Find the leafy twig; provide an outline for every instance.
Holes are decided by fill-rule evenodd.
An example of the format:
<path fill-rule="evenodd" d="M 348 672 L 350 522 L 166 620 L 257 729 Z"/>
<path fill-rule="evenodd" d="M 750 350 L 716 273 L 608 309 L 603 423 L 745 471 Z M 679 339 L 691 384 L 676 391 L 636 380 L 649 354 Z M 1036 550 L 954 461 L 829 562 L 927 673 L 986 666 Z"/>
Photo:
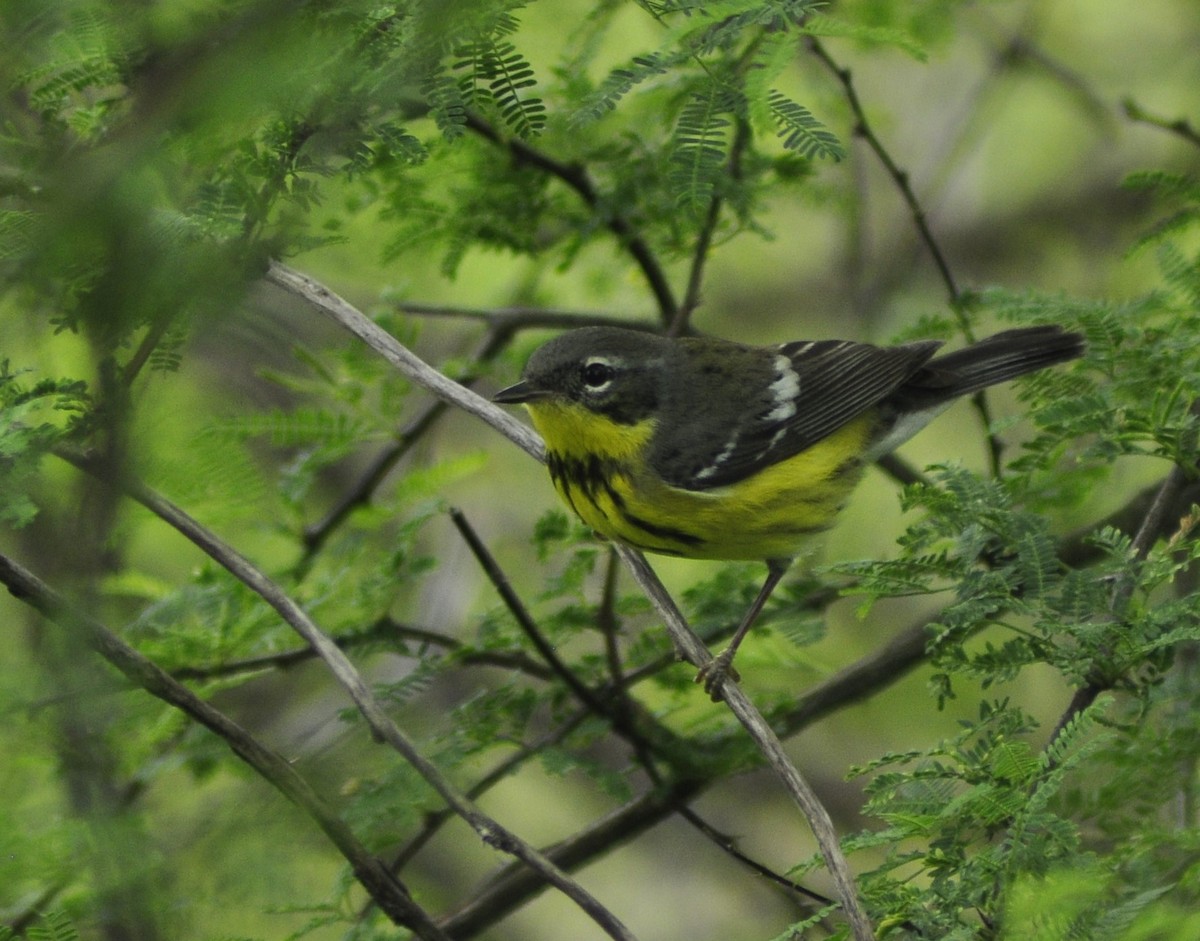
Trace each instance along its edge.
<path fill-rule="evenodd" d="M 1112 587 L 1109 604 L 1110 613 L 1115 622 L 1121 622 L 1135 586 L 1135 574 L 1138 566 L 1145 558 L 1162 531 L 1168 516 L 1168 512 L 1187 482 L 1189 474 L 1176 464 L 1163 480 L 1130 546 L 1130 560 Z M 1103 692 L 1111 688 L 1116 678 L 1100 672 L 1100 664 L 1093 666 L 1093 676 L 1082 686 L 1077 688 L 1068 706 L 1059 720 L 1050 738 L 1050 744 L 1054 743 L 1063 730 Z"/>
<path fill-rule="evenodd" d="M 678 336 L 687 333 L 689 319 L 700 303 L 704 272 L 709 256 L 713 238 L 719 222 L 724 200 L 718 187 L 713 193 L 693 251 L 686 292 L 683 302 L 677 309 L 669 324 L 667 332 L 669 336 Z M 750 126 L 745 119 L 737 119 L 736 131 L 728 160 L 730 178 L 737 180 L 741 174 L 741 157 L 751 138 Z"/>

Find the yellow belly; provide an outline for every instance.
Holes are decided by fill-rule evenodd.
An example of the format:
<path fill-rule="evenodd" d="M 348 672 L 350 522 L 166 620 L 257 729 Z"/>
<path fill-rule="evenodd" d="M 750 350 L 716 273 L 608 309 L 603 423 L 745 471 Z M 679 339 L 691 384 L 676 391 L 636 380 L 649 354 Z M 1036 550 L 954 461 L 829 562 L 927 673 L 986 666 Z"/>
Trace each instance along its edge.
<path fill-rule="evenodd" d="M 708 490 L 687 490 L 668 485 L 651 472 L 639 455 L 655 429 L 652 421 L 624 427 L 597 417 L 577 406 L 540 403 L 530 410 L 535 425 L 547 443 L 551 476 L 561 497 L 585 523 L 602 535 L 643 550 L 691 558 L 735 560 L 787 559 L 798 553 L 806 536 L 829 527 L 863 472 L 858 457 L 865 450 L 874 422 L 870 415 L 855 420 L 807 450 L 732 485 Z"/>

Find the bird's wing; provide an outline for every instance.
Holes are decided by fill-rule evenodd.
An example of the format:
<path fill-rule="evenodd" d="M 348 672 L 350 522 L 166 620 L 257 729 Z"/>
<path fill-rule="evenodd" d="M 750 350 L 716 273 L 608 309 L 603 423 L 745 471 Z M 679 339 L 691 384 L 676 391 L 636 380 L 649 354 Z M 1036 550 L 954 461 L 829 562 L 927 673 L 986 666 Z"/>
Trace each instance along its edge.
<path fill-rule="evenodd" d="M 849 341 L 797 341 L 762 350 L 743 349 L 741 355 L 731 355 L 723 375 L 701 377 L 679 385 L 693 399 L 668 408 L 665 413 L 690 418 L 660 428 L 652 449 L 651 464 L 671 485 L 700 491 L 735 483 L 772 464 L 798 454 L 881 402 L 921 369 L 941 344 L 933 340 L 886 348 Z M 705 400 L 698 401 L 697 388 L 710 392 Z M 754 355 L 752 369 L 748 357 Z"/>

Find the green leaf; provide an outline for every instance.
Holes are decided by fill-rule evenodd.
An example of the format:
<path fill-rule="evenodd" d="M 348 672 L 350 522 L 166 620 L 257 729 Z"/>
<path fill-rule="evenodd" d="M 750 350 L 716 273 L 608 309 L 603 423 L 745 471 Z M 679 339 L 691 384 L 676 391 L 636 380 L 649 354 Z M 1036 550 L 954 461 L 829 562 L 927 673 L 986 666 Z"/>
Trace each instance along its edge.
<path fill-rule="evenodd" d="M 839 161 L 845 157 L 845 151 L 837 137 L 831 132 L 805 108 L 777 91 L 772 90 L 769 97 L 770 110 L 779 130 L 779 135 L 785 147 L 807 158 L 824 157 Z"/>

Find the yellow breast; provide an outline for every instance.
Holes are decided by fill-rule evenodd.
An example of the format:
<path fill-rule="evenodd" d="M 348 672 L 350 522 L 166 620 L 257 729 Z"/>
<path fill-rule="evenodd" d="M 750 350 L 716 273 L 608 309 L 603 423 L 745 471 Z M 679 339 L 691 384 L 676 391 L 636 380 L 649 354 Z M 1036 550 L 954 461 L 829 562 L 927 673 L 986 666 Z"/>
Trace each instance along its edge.
<path fill-rule="evenodd" d="M 866 447 L 873 425 L 873 416 L 862 416 L 800 454 L 773 464 L 737 483 L 709 490 L 689 490 L 668 485 L 645 463 L 644 452 L 656 428 L 654 419 L 623 426 L 573 403 L 543 400 L 527 404 L 535 426 L 547 444 L 549 469 L 557 491 L 578 517 L 602 535 L 646 551 L 693 558 L 762 560 L 791 558 L 799 551 L 806 536 L 829 526 L 861 475 L 859 456 Z"/>

